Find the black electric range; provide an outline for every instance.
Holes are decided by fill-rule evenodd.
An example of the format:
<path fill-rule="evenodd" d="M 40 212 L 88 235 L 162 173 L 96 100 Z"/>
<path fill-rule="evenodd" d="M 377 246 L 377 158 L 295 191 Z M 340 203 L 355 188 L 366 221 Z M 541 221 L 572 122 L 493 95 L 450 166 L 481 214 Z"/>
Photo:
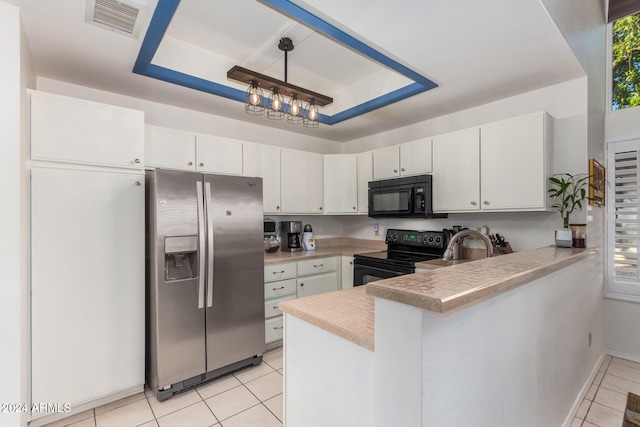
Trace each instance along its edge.
<path fill-rule="evenodd" d="M 388 229 L 385 238 L 387 245 L 387 251 L 358 254 L 354 255 L 354 286 L 363 285 L 373 281 L 414 273 L 416 263 L 429 260 L 442 258 L 451 235 L 450 230 L 434 231 L 423 231 Z"/>

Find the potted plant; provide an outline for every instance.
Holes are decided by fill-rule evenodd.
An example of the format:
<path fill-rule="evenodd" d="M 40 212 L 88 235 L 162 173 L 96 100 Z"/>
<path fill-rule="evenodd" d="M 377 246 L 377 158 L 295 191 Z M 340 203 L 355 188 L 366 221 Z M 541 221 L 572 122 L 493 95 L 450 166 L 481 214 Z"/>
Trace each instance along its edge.
<path fill-rule="evenodd" d="M 560 247 L 572 247 L 573 240 L 571 231 L 569 225 L 570 214 L 577 208 L 582 209 L 583 200 L 591 200 L 588 196 L 588 188 L 594 185 L 589 183 L 589 174 L 575 174 L 563 173 L 554 175 L 548 178 L 552 187 L 548 191 L 553 201 L 556 202 L 551 206 L 559 212 L 563 220 L 564 229 L 560 230 L 556 230 L 556 245 Z"/>

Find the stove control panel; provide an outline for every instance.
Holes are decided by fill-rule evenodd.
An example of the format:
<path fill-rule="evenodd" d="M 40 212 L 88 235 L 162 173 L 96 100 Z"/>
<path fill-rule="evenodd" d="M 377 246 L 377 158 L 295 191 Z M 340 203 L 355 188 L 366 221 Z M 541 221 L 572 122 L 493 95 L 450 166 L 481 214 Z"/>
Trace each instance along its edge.
<path fill-rule="evenodd" d="M 440 231 L 417 231 L 407 230 L 389 229 L 386 234 L 385 243 L 393 245 L 403 245 L 420 247 L 444 249 L 446 244 L 444 233 Z"/>

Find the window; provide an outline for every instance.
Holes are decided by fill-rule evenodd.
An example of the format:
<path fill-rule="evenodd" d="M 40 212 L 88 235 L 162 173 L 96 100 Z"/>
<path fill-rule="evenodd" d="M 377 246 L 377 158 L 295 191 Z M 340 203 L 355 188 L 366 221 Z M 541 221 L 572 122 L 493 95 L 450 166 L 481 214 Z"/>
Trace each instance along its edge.
<path fill-rule="evenodd" d="M 612 110 L 640 106 L 640 13 L 636 13 L 616 20 L 613 24 L 612 45 Z"/>
<path fill-rule="evenodd" d="M 607 224 L 608 237 L 607 246 L 608 250 L 607 261 L 608 267 L 607 296 L 640 302 L 640 193 L 640 139 L 616 142 L 608 144 L 608 180 L 610 184 L 606 202 L 608 219 Z"/>

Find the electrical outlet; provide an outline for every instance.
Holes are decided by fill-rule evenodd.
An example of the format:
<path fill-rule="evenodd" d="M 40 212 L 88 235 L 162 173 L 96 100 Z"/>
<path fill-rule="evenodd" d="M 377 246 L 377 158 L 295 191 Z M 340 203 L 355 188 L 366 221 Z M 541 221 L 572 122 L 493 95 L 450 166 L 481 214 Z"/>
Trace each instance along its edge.
<path fill-rule="evenodd" d="M 588 346 L 591 347 L 592 339 L 592 334 L 590 331 L 588 334 Z"/>

